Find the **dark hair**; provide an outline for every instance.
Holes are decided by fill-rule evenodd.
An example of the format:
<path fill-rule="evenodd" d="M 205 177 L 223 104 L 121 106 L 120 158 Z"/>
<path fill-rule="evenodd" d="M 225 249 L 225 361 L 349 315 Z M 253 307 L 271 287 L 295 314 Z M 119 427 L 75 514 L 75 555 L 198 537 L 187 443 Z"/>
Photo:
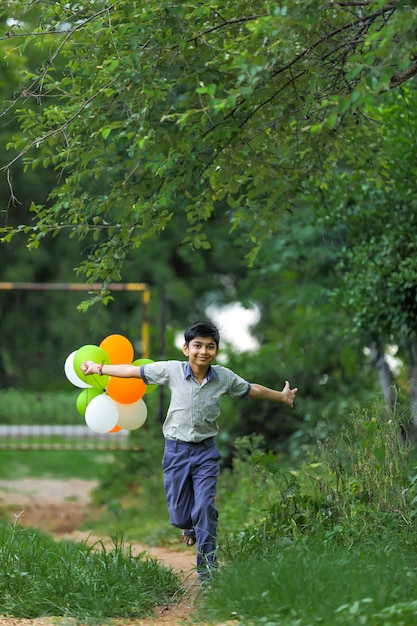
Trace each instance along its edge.
<path fill-rule="evenodd" d="M 184 335 L 186 345 L 196 337 L 211 337 L 215 342 L 218 349 L 220 340 L 220 334 L 218 329 L 213 323 L 205 321 L 196 321 L 189 327 L 185 330 Z"/>

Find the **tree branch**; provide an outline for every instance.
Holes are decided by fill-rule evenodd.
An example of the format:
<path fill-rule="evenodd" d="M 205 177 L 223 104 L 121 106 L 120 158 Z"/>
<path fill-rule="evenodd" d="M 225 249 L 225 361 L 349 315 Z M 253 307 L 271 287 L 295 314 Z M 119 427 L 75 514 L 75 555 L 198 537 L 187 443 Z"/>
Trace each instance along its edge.
<path fill-rule="evenodd" d="M 76 32 L 101 15 L 110 11 L 116 6 L 116 2 L 114 4 L 102 10 L 95 13 L 87 19 L 64 32 L 65 34 L 64 38 L 51 55 L 45 64 L 44 68 L 32 83 L 27 88 L 23 88 L 21 92 L 13 101 L 9 106 L 0 113 L 0 117 L 5 115 L 16 106 L 19 101 L 26 99 L 32 95 L 36 85 L 43 81 L 44 78 L 52 66 L 55 60 L 65 45 L 74 34 Z M 13 33 L 12 37 L 25 36 L 43 36 L 53 34 L 64 34 L 60 31 L 44 31 L 46 32 L 35 33 L 31 33 L 23 35 L 18 35 Z M 11 39 L 10 34 L 4 38 Z"/>
<path fill-rule="evenodd" d="M 415 61 L 408 69 L 392 76 L 390 80 L 389 89 L 392 89 L 397 87 L 417 74 L 417 61 Z"/>
<path fill-rule="evenodd" d="M 95 93 L 83 103 L 81 107 L 58 128 L 50 131 L 41 137 L 34 140 L 26 146 L 8 163 L 0 168 L 0 171 L 8 171 L 14 163 L 24 156 L 34 147 L 44 143 L 48 139 L 64 131 L 73 120 L 77 118 L 82 111 L 102 92 L 106 90 L 114 81 L 111 81 L 104 85 Z"/>
<path fill-rule="evenodd" d="M 332 32 L 319 39 L 310 46 L 302 51 L 286 64 L 271 72 L 271 80 L 291 69 L 304 58 L 309 56 L 312 52 L 325 42 L 333 39 L 343 32 L 359 26 L 363 34 L 375 20 L 387 13 L 393 13 L 399 0 L 393 0 L 364 18 L 356 16 L 356 19 L 336 29 Z M 241 128 L 262 108 L 271 101 L 282 91 L 282 87 L 279 87 L 272 96 L 263 101 L 247 114 L 239 126 Z M 236 107 L 226 115 L 222 121 L 218 122 L 207 129 L 203 134 L 204 137 L 214 130 L 231 116 L 246 102 L 243 98 Z M 323 58 L 329 57 L 342 46 L 338 46 Z M 301 70 L 296 78 L 305 74 L 309 70 Z M 294 77 L 286 83 L 285 87 L 294 82 Z M 354 45 L 357 46 L 359 41 L 356 35 Z M 342 45 L 346 48 L 346 43 Z"/>

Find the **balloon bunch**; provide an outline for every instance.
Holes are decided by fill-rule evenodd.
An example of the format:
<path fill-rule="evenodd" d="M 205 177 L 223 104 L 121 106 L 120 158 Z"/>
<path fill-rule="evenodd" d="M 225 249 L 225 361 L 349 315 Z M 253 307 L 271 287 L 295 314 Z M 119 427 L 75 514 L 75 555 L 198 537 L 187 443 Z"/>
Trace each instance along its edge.
<path fill-rule="evenodd" d="M 147 408 L 142 396 L 156 389 L 157 385 L 146 385 L 141 378 L 118 378 L 95 374 L 85 376 L 81 369 L 82 363 L 89 360 L 104 364 L 111 364 L 132 363 L 139 366 L 154 361 L 145 358 L 134 360 L 134 349 L 130 341 L 122 335 L 114 334 L 105 338 L 99 345 L 86 345 L 72 352 L 65 361 L 64 371 L 69 381 L 75 386 L 82 389 L 78 396 L 76 404 L 78 412 L 84 417 L 88 427 L 96 433 L 108 433 L 117 432 L 123 429 L 133 430 L 143 426 L 147 417 Z"/>

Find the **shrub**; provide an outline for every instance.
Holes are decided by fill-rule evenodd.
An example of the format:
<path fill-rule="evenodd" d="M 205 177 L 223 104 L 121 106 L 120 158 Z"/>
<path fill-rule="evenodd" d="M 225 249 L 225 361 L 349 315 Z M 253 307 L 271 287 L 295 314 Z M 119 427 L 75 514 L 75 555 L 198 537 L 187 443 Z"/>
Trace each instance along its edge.
<path fill-rule="evenodd" d="M 402 437 L 402 418 L 400 414 L 387 415 L 385 406 L 376 405 L 368 409 L 357 410 L 338 433 L 317 444 L 315 451 L 309 451 L 304 461 L 295 469 L 288 469 L 273 452 L 261 450 L 259 438 L 246 439 L 238 444 L 240 452 L 252 468 L 252 478 L 264 503 L 268 505 L 268 511 L 256 523 L 237 533 L 226 543 L 229 556 L 235 551 L 251 555 L 259 551 L 268 551 L 268 543 L 276 541 L 280 544 L 299 539 L 307 534 L 320 536 L 323 541 L 335 540 L 344 542 L 348 545 L 366 532 L 377 538 L 386 529 L 410 533 L 415 512 L 417 477 L 410 476 L 410 450 Z"/>

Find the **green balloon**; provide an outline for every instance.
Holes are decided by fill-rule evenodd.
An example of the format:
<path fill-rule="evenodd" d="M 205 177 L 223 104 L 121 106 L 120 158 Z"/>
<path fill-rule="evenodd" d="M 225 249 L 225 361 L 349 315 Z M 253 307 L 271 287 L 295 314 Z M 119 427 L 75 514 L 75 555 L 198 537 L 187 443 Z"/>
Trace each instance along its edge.
<path fill-rule="evenodd" d="M 136 360 L 131 363 L 134 365 L 139 366 L 155 362 L 151 359 L 146 358 L 142 358 Z M 154 384 L 152 385 L 146 385 L 145 395 L 146 394 L 150 393 L 159 387 L 157 386 L 159 385 Z"/>
<path fill-rule="evenodd" d="M 100 374 L 84 375 L 81 369 L 82 362 L 91 361 L 101 364 L 110 364 L 110 358 L 106 352 L 100 347 L 96 345 L 85 345 L 78 349 L 74 357 L 74 369 L 78 377 L 89 385 L 102 390 L 106 388 L 109 378 L 107 375 L 100 376 Z"/>
<path fill-rule="evenodd" d="M 77 409 L 81 416 L 85 416 L 86 409 L 89 403 L 94 398 L 103 393 L 103 390 L 94 388 L 87 388 L 80 392 L 77 398 L 76 405 Z"/>

